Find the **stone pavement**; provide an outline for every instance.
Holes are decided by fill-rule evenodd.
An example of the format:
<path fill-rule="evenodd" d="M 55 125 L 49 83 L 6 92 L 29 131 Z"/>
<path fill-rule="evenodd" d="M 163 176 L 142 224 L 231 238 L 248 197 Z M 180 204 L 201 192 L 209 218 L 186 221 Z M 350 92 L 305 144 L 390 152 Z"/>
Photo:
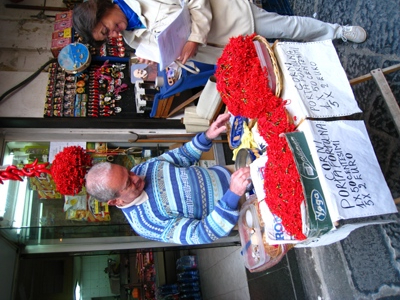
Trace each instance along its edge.
<path fill-rule="evenodd" d="M 363 227 L 352 232 L 346 239 L 328 246 L 313 248 L 295 249 L 304 288 L 307 299 L 340 300 L 353 299 L 400 299 L 400 221 L 399 214 L 384 217 L 395 221 L 386 225 L 374 225 Z M 365 43 L 357 44 L 333 41 L 349 80 L 370 73 L 371 70 L 388 67 L 400 63 L 400 0 L 292 0 L 288 0 L 295 15 L 314 17 L 326 22 L 364 26 L 368 33 L 368 38 Z M 393 122 L 375 82 L 371 79 L 367 82 L 354 85 L 353 90 L 360 108 L 363 112 L 359 118 L 364 120 L 383 173 L 394 198 L 400 197 L 400 139 Z M 385 76 L 398 103 L 400 99 L 400 70 Z"/>

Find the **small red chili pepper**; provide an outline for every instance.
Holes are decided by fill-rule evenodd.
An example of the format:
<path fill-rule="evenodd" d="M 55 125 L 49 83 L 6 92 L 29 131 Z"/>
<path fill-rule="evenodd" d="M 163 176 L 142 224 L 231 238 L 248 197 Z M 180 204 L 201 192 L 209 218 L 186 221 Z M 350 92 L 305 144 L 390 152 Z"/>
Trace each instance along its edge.
<path fill-rule="evenodd" d="M 9 165 L 8 167 L 7 165 L 6 171 L 9 171 L 18 168 L 14 165 Z"/>
<path fill-rule="evenodd" d="M 37 157 L 33 162 L 29 164 L 26 164 L 25 163 L 24 168 L 31 168 L 35 166 L 38 162 L 38 161 Z"/>
<path fill-rule="evenodd" d="M 27 174 L 23 171 L 25 170 L 15 169 L 10 172 L 19 176 L 24 176 Z"/>
<path fill-rule="evenodd" d="M 3 171 L 0 173 L 1 175 L 1 179 L 3 179 L 4 181 L 4 179 L 23 181 L 23 179 L 19 176 L 13 173 L 5 171 Z"/>
<path fill-rule="evenodd" d="M 45 162 L 45 163 L 38 164 L 35 169 L 41 169 L 46 168 L 49 164 L 49 162 Z"/>

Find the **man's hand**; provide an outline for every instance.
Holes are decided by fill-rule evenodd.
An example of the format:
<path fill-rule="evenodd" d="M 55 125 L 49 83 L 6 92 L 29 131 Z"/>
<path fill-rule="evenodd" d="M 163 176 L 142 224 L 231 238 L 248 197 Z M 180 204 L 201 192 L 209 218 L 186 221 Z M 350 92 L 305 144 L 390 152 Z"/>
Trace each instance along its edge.
<path fill-rule="evenodd" d="M 229 113 L 225 113 L 218 116 L 218 118 L 213 122 L 205 133 L 206 137 L 210 140 L 212 140 L 219 136 L 221 133 L 225 131 L 227 127 L 226 126 L 225 124 L 229 121 L 230 115 Z"/>
<path fill-rule="evenodd" d="M 233 173 L 231 177 L 230 187 L 229 189 L 234 193 L 240 196 L 242 196 L 246 191 L 248 184 L 251 183 L 250 174 L 250 167 L 243 167 Z"/>
<path fill-rule="evenodd" d="M 199 44 L 195 42 L 189 41 L 187 41 L 180 55 L 177 59 L 177 60 L 181 61 L 182 64 L 185 64 L 187 61 L 189 59 L 197 54 L 197 52 Z"/>

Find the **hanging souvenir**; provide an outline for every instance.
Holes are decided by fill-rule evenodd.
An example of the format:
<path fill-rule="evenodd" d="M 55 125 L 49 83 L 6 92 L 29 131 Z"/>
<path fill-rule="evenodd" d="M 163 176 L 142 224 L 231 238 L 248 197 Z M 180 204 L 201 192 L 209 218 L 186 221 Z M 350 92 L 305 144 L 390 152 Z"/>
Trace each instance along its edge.
<path fill-rule="evenodd" d="M 84 44 L 78 43 L 73 43 L 66 46 L 61 50 L 59 54 L 58 59 L 59 64 L 64 71 L 69 74 L 76 74 L 81 72 L 85 70 L 90 64 L 91 60 L 91 56 L 88 49 Z"/>

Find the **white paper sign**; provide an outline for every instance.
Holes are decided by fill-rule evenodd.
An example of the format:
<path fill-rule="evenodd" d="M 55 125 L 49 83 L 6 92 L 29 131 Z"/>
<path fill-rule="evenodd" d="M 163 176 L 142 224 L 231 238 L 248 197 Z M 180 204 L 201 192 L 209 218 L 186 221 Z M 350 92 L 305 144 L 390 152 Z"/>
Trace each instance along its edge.
<path fill-rule="evenodd" d="M 153 30 L 155 35 L 155 43 L 140 43 L 135 52 L 138 57 L 150 60 L 159 63 L 159 70 L 161 71 L 173 63 L 180 54 L 189 37 L 191 30 L 191 21 L 189 9 L 182 1 L 181 4 L 182 8 L 158 23 L 156 27 Z"/>
<path fill-rule="evenodd" d="M 332 221 L 337 221 L 341 219 L 350 219 L 392 213 L 398 213 L 391 194 L 377 160 L 366 129 L 363 121 L 333 121 L 329 122 L 304 120 L 297 129 L 304 132 L 314 161 Z"/>
<path fill-rule="evenodd" d="M 338 57 L 331 40 L 305 43 L 293 42 L 278 42 L 274 49 L 283 76 L 283 90 L 280 98 L 288 101 L 287 109 L 292 117 L 295 117 L 295 123 L 298 124 L 302 119 L 309 118 L 321 118 L 346 116 L 361 112 L 356 101 L 348 79 Z"/>
<path fill-rule="evenodd" d="M 183 48 L 187 41 L 191 31 L 191 22 L 190 15 L 188 7 L 184 5 L 179 13 L 176 14 L 176 18 L 172 21 L 170 25 L 158 35 L 156 39 L 159 47 L 160 52 L 160 56 L 159 69 L 163 70 L 175 61 L 177 57 L 179 57 Z"/>
<path fill-rule="evenodd" d="M 49 156 L 49 161 L 51 164 L 57 154 L 62 151 L 63 151 L 64 147 L 75 146 L 79 146 L 83 148 L 84 149 L 86 149 L 86 142 L 52 142 L 50 143 Z"/>

